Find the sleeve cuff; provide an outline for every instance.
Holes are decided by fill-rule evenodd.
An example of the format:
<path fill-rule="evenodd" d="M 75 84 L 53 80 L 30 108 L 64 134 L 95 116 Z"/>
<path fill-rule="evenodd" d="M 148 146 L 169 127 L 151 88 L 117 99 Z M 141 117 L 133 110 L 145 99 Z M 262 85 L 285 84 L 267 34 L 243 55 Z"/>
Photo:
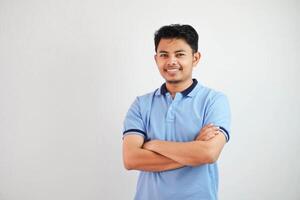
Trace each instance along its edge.
<path fill-rule="evenodd" d="M 230 137 L 228 131 L 224 128 L 220 126 L 221 127 L 219 127 L 221 132 L 225 135 L 226 141 L 227 143 L 230 139 Z"/>
<path fill-rule="evenodd" d="M 147 139 L 147 135 L 144 131 L 137 129 L 129 129 L 123 132 L 123 138 L 127 135 L 135 134 L 138 135 L 142 135 L 140 136 L 144 137 L 145 141 Z"/>

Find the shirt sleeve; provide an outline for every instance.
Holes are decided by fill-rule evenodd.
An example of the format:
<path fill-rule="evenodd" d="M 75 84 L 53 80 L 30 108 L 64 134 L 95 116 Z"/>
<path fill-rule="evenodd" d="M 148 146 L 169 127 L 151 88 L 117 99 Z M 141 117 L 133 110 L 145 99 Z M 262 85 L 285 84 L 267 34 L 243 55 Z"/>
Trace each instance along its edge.
<path fill-rule="evenodd" d="M 139 98 L 136 98 L 135 100 L 130 107 L 126 115 L 124 122 L 123 135 L 123 139 L 126 135 L 133 134 L 139 135 L 143 137 L 144 137 L 144 141 L 147 137 L 147 136 L 144 124 L 141 113 L 141 110 L 139 102 Z"/>
<path fill-rule="evenodd" d="M 230 126 L 231 116 L 229 103 L 227 98 L 224 94 L 220 93 L 219 93 L 213 97 L 208 104 L 205 114 L 204 125 L 208 125 L 206 124 L 212 123 L 216 126 L 220 126 L 221 132 L 225 135 L 226 139 L 226 142 L 228 142 L 230 138 Z"/>

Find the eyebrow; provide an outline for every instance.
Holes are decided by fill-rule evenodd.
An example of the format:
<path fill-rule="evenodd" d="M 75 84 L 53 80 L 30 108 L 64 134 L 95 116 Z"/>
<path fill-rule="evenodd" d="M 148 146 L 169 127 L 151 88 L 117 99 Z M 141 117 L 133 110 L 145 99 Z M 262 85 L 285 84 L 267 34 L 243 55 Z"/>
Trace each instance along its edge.
<path fill-rule="evenodd" d="M 176 53 L 183 52 L 187 52 L 185 50 L 181 49 L 176 51 L 174 52 Z M 162 50 L 160 51 L 158 52 L 160 53 L 170 53 L 167 51 Z"/>

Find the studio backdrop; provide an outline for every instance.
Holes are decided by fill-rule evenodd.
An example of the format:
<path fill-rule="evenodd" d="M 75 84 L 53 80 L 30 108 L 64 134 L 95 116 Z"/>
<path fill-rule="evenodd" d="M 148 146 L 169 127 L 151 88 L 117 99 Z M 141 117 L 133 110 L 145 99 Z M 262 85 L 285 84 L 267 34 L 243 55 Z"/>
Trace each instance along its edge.
<path fill-rule="evenodd" d="M 299 72 L 300 32 L 299 2 L 291 0 L 213 1 L 196 0 L 188 1 L 143 1 L 49 0 L 34 1 L 0 0 L 0 200 L 104 200 L 133 199 L 138 171 L 126 171 L 123 166 L 122 155 L 122 137 L 123 121 L 128 108 L 136 97 L 152 91 L 160 86 L 163 82 L 154 61 L 154 32 L 163 25 L 176 23 L 191 24 L 199 33 L 199 49 L 202 55 L 200 62 L 194 72 L 194 78 L 206 86 L 224 92 L 228 97 L 232 111 L 231 140 L 226 144 L 218 162 L 220 175 L 219 194 L 220 200 L 300 200 L 299 122 L 300 118 Z"/>

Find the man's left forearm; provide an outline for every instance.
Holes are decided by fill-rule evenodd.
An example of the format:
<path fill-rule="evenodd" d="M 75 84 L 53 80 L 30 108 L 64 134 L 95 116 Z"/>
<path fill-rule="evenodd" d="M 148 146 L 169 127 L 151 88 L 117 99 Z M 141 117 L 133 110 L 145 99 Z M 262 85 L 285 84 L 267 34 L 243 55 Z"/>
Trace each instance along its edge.
<path fill-rule="evenodd" d="M 197 166 L 203 164 L 212 163 L 216 161 L 226 141 L 223 134 L 220 134 L 211 140 L 207 141 L 201 141 L 179 142 L 174 142 L 157 140 L 153 140 L 148 142 L 144 144 L 143 148 L 153 151 L 178 162 L 184 165 L 193 166 Z"/>

